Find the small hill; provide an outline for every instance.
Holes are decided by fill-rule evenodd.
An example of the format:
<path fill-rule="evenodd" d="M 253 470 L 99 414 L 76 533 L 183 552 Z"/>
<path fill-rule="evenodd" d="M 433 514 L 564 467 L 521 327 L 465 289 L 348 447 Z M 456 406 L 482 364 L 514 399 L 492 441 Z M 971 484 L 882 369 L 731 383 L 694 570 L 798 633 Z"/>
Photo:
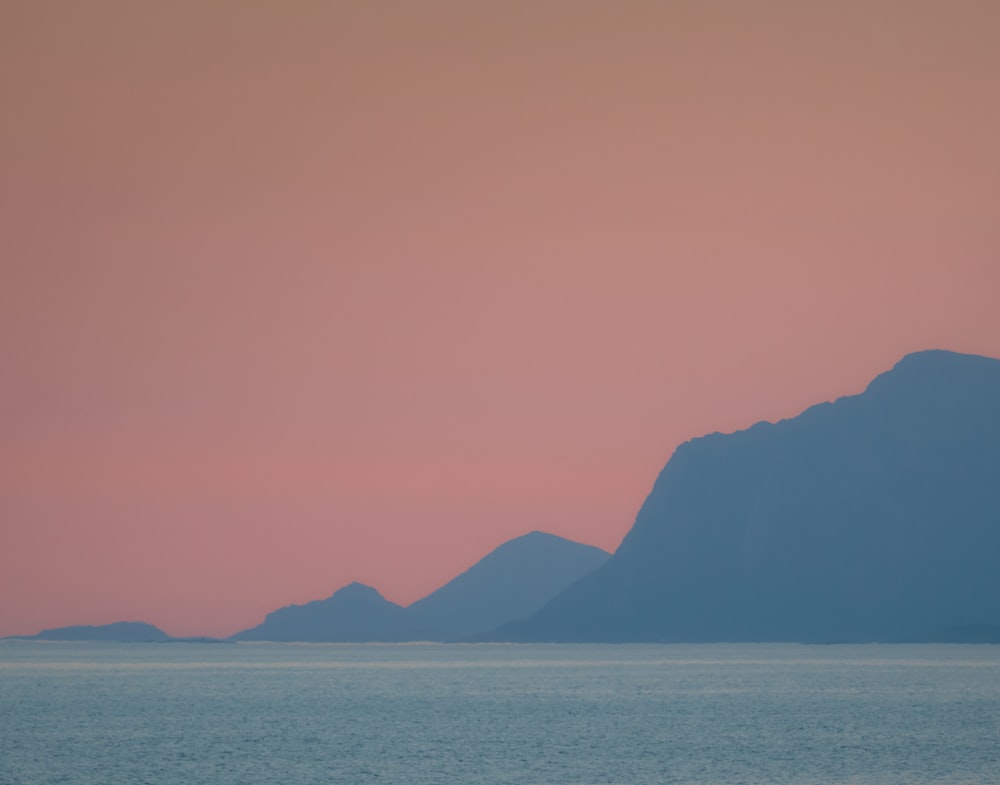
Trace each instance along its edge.
<path fill-rule="evenodd" d="M 231 640 L 242 641 L 352 642 L 398 641 L 404 608 L 388 601 L 374 588 L 355 582 L 345 586 L 326 599 L 285 607 L 268 614 L 262 624 L 234 635 Z"/>

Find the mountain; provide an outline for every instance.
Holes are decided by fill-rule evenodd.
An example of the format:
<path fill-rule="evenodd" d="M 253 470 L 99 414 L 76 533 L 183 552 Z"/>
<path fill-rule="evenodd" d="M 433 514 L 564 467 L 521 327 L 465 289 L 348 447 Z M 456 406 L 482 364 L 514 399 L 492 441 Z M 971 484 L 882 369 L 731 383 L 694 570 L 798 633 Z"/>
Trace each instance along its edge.
<path fill-rule="evenodd" d="M 606 551 L 549 534 L 536 531 L 506 542 L 449 583 L 407 608 L 406 622 L 411 634 L 422 639 L 437 640 L 468 639 L 490 631 L 507 622 L 529 617 L 561 591 L 603 564 L 610 556 Z"/>
<path fill-rule="evenodd" d="M 322 642 L 358 642 L 399 641 L 404 608 L 388 601 L 374 588 L 355 582 L 340 589 L 327 599 L 282 608 L 267 615 L 264 622 L 256 627 L 235 634 L 231 640 Z"/>
<path fill-rule="evenodd" d="M 340 642 L 436 640 L 441 641 L 468 639 L 508 622 L 529 616 L 566 587 L 604 563 L 610 557 L 605 551 L 542 532 L 533 532 L 503 544 L 466 571 L 435 592 L 405 608 L 385 600 L 375 589 L 355 583 L 341 589 L 327 599 L 283 608 L 269 614 L 260 626 L 233 635 L 233 640 Z"/>
<path fill-rule="evenodd" d="M 116 622 L 111 624 L 96 626 L 84 625 L 47 629 L 34 636 L 24 636 L 31 639 L 58 641 L 93 641 L 126 642 L 165 642 L 171 640 L 170 636 L 155 626 L 142 622 Z"/>
<path fill-rule="evenodd" d="M 879 641 L 936 639 L 946 630 L 995 630 L 1000 621 L 1000 360 L 938 350 L 906 355 L 892 370 L 875 378 L 863 393 L 814 406 L 793 419 L 757 424 L 741 433 L 708 435 L 680 445 L 662 471 L 620 548 L 604 566 L 561 593 L 530 619 L 502 627 L 492 638 L 533 641 Z"/>

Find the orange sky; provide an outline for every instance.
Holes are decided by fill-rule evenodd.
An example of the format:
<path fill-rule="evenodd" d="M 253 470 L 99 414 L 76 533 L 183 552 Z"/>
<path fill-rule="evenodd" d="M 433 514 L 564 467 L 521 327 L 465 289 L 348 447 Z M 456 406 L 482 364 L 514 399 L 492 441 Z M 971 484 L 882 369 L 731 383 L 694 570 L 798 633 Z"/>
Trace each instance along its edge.
<path fill-rule="evenodd" d="M 33 633 L 44 627 L 143 618 L 175 634 L 230 634 L 279 606 L 326 596 L 349 580 L 361 580 L 403 604 L 424 595 L 506 539 L 537 528 L 613 549 L 624 535 L 658 471 L 679 441 L 796 414 L 811 403 L 855 392 L 908 351 L 934 347 L 1000 356 L 1000 4 L 981 2 L 483 2 L 82 3 L 17 0 L 5 4 L 0 32 L 0 265 L 0 634 Z"/>

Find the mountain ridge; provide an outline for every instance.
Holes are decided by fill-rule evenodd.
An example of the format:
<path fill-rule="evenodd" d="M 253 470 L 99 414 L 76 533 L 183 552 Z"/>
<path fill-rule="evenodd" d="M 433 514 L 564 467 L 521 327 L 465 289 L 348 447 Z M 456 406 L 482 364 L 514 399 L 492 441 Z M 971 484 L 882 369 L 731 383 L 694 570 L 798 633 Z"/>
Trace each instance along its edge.
<path fill-rule="evenodd" d="M 907 355 L 888 371 L 875 377 L 862 393 L 811 406 L 796 417 L 757 424 L 731 434 L 707 434 L 679 445 L 660 473 L 628 534 L 610 561 L 553 600 L 530 619 L 503 627 L 492 636 L 501 640 L 670 641 L 753 640 L 894 640 L 925 636 L 929 631 L 1000 622 L 1000 551 L 1000 360 L 932 349 Z"/>
<path fill-rule="evenodd" d="M 610 556 L 606 551 L 550 534 L 534 531 L 503 543 L 443 586 L 405 608 L 387 600 L 373 588 L 356 583 L 348 584 L 326 599 L 299 605 L 286 606 L 268 614 L 261 624 L 231 636 L 231 640 L 346 642 L 459 641 L 485 633 L 508 621 L 527 617 L 568 585 L 604 562 Z"/>
<path fill-rule="evenodd" d="M 892 368 L 875 376 L 862 392 L 811 405 L 794 417 L 760 422 L 731 433 L 708 433 L 676 446 L 615 555 L 539 531 L 503 543 L 436 591 L 406 607 L 387 601 L 375 588 L 351 582 L 327 598 L 271 611 L 260 625 L 238 632 L 228 640 L 400 641 L 407 640 L 644 641 L 848 641 L 989 640 L 1000 636 L 1000 359 L 936 349 L 905 354 Z M 19 638 L 50 640 L 217 640 L 204 638 L 174 638 L 145 622 L 117 622 L 111 625 L 62 627 Z M 546 558 L 504 557 L 509 551 L 533 543 L 539 549 L 557 542 L 573 545 L 577 574 L 556 575 Z M 495 614 L 490 597 L 514 598 L 529 574 L 535 588 L 526 604 Z"/>

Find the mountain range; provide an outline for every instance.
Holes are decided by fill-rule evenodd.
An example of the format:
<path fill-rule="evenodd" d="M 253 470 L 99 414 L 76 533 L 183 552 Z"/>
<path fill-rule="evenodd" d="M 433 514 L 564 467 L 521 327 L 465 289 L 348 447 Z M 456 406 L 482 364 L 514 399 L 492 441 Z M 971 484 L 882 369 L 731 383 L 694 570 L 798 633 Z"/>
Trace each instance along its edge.
<path fill-rule="evenodd" d="M 633 526 L 614 554 L 537 531 L 506 543 L 438 590 L 405 608 L 388 601 L 371 587 L 350 583 L 326 599 L 277 609 L 256 627 L 235 634 L 233 640 L 312 641 L 478 640 L 575 642 L 848 641 L 945 641 L 1000 642 L 1000 360 L 939 350 L 912 353 L 872 381 L 862 393 L 813 406 L 796 417 L 728 434 L 711 433 L 678 446 L 658 477 Z M 77 627 L 43 631 L 39 639 L 160 640 L 165 634 L 149 625 L 123 623 L 97 628 Z"/>
<path fill-rule="evenodd" d="M 564 591 L 529 619 L 503 626 L 492 639 L 524 641 L 794 641 L 798 642 L 1000 639 L 1000 360 L 936 350 L 906 355 L 894 368 L 874 379 L 863 393 L 814 406 L 797 417 L 731 434 L 712 434 L 680 445 L 660 474 L 629 532 L 609 562 Z"/>

